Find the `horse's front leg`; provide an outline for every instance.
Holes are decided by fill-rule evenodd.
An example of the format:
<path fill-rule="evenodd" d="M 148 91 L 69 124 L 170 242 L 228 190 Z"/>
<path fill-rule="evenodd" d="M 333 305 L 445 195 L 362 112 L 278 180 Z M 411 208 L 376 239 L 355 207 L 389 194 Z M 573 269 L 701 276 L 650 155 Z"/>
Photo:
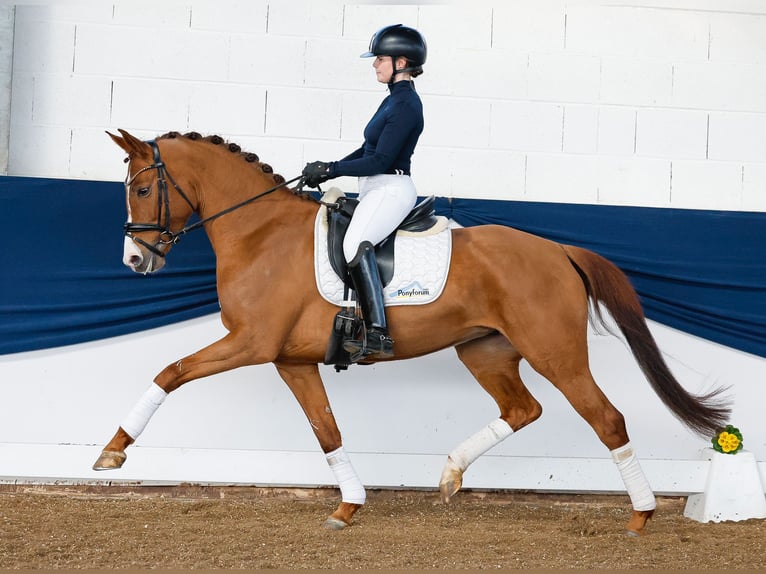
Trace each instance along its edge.
<path fill-rule="evenodd" d="M 342 500 L 335 512 L 325 521 L 324 526 L 331 529 L 342 529 L 351 524 L 353 515 L 364 504 L 366 497 L 365 489 L 342 445 L 341 435 L 331 409 L 327 395 L 316 364 L 287 364 L 277 363 L 276 366 L 280 375 L 289 387 L 300 404 L 327 459 L 341 490 Z"/>
<path fill-rule="evenodd" d="M 93 467 L 94 470 L 106 470 L 120 468 L 127 458 L 125 451 L 128 446 L 135 442 L 168 394 L 187 382 L 203 377 L 226 371 L 252 362 L 252 358 L 248 356 L 246 345 L 237 344 L 237 339 L 232 333 L 203 349 L 168 366 L 158 374 L 154 381 L 123 420 L 114 436 L 105 447 Z"/>

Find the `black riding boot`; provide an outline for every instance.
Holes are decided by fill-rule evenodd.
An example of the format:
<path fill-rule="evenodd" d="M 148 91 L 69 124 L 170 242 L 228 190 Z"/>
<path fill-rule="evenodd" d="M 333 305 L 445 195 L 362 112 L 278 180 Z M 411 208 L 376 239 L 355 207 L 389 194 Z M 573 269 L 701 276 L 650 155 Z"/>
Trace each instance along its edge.
<path fill-rule="evenodd" d="M 393 341 L 388 332 L 386 320 L 381 281 L 376 261 L 374 249 L 370 241 L 361 243 L 355 257 L 349 264 L 349 272 L 362 312 L 365 328 L 361 338 L 344 341 L 343 348 L 351 354 L 351 358 L 354 362 L 368 358 L 380 359 L 393 357 Z"/>

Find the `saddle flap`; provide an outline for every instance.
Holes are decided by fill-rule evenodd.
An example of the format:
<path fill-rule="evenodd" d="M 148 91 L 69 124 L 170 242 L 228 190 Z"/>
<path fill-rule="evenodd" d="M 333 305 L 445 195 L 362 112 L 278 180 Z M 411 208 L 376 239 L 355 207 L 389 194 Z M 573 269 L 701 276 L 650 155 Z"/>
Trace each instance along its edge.
<path fill-rule="evenodd" d="M 395 236 L 398 231 L 417 232 L 427 231 L 439 223 L 438 219 L 435 215 L 435 196 L 431 196 L 424 199 L 414 207 L 408 215 L 392 234 L 375 246 L 376 259 L 378 266 L 382 284 L 385 286 L 389 284 L 394 274 L 394 246 Z M 342 196 L 335 198 L 334 205 L 328 207 L 328 233 L 327 238 L 329 258 L 333 269 L 349 288 L 352 288 L 343 251 L 343 240 L 354 212 L 359 203 L 358 199 Z"/>

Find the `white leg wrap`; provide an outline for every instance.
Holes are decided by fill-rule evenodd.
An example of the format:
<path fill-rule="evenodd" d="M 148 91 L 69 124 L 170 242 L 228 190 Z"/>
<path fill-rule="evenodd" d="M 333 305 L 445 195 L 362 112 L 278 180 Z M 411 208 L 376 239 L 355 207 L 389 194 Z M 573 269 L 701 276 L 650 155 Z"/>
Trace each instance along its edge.
<path fill-rule="evenodd" d="M 629 441 L 627 444 L 617 449 L 610 451 L 620 473 L 633 506 L 633 510 L 644 511 L 652 510 L 656 508 L 656 501 L 652 490 L 641 468 L 637 458 Z"/>
<path fill-rule="evenodd" d="M 514 432 L 508 423 L 502 419 L 498 418 L 457 446 L 449 455 L 449 457 L 461 471 L 465 471 L 471 463 L 484 453 L 504 440 Z"/>
<path fill-rule="evenodd" d="M 132 438 L 136 440 L 143 431 L 150 419 L 157 409 L 164 401 L 168 394 L 161 388 L 156 383 L 152 383 L 120 425 L 123 430 Z"/>
<path fill-rule="evenodd" d="M 366 498 L 366 492 L 343 446 L 331 452 L 326 454 L 327 461 L 340 487 L 343 502 L 364 505 Z"/>

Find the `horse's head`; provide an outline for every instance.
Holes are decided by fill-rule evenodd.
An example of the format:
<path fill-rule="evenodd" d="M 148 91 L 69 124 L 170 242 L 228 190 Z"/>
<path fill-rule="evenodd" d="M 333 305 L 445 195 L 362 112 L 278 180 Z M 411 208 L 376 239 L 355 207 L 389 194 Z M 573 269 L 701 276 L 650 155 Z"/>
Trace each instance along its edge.
<path fill-rule="evenodd" d="M 181 229 L 194 210 L 191 200 L 170 174 L 160 154 L 160 147 L 156 140 L 144 142 L 119 128 L 120 136 L 107 132 L 111 139 L 127 153 L 128 172 L 125 181 L 127 212 L 123 259 L 123 263 L 136 272 L 145 274 L 160 270 L 165 265 L 165 256 L 177 239 L 176 232 Z"/>

